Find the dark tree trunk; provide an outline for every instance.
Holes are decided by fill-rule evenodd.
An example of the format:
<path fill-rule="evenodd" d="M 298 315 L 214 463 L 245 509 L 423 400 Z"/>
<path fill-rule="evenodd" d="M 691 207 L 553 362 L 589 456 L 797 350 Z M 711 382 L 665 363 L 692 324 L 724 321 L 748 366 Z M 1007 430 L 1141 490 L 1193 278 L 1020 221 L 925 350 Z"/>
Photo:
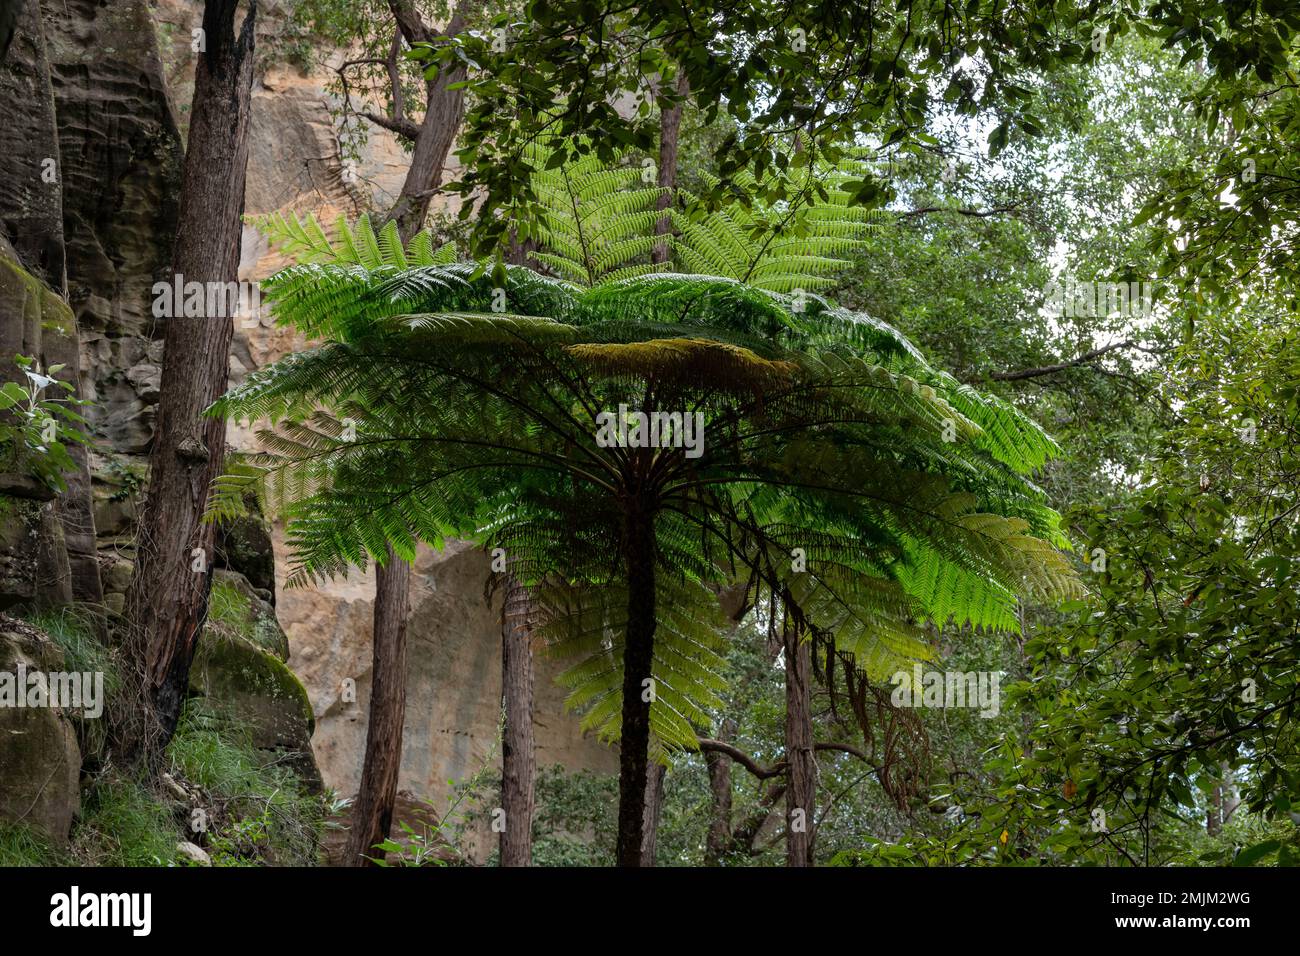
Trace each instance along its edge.
<path fill-rule="evenodd" d="M 657 202 L 658 210 L 667 210 L 675 200 L 679 149 L 679 136 L 683 105 L 680 101 L 678 104 L 661 111 L 658 175 L 658 186 L 667 190 Z M 651 259 L 654 263 L 668 262 L 670 255 L 669 244 L 666 239 L 652 248 Z M 656 222 L 655 235 L 666 236 L 672 233 L 671 217 L 665 215 Z M 685 71 L 680 70 L 675 93 L 684 100 L 690 90 Z"/>
<path fill-rule="evenodd" d="M 706 751 L 705 758 L 710 783 L 711 801 L 711 812 L 710 825 L 706 840 L 705 865 L 716 866 L 732 844 L 732 801 L 731 758 L 717 751 Z M 718 732 L 718 739 L 729 742 L 734 735 L 736 726 L 734 720 L 726 718 Z"/>
<path fill-rule="evenodd" d="M 502 647 L 502 682 L 505 716 L 502 763 L 502 807 L 505 816 L 504 827 L 500 835 L 500 866 L 531 866 L 531 839 L 535 800 L 535 755 L 532 717 L 534 682 L 532 643 L 532 602 L 528 590 L 512 578 L 506 585 L 503 612 Z"/>
<path fill-rule="evenodd" d="M 624 547 L 628 588 L 628 609 L 623 659 L 622 735 L 620 744 L 619 825 L 616 856 L 619 866 L 637 867 L 641 866 L 650 728 L 650 699 L 644 682 L 651 678 L 656 620 L 656 609 L 653 518 L 635 505 L 625 520 Z"/>
<path fill-rule="evenodd" d="M 657 761 L 647 769 L 647 781 L 644 800 L 641 867 L 652 867 L 656 865 L 657 842 L 657 832 L 660 820 L 667 766 Z"/>
<path fill-rule="evenodd" d="M 373 866 L 369 858 L 376 855 L 373 848 L 389 836 L 398 786 L 406 695 L 406 660 L 410 565 L 396 556 L 389 547 L 386 564 L 376 566 L 372 680 L 364 764 L 345 859 L 349 866 Z"/>
<path fill-rule="evenodd" d="M 211 483 L 223 468 L 226 422 L 221 417 L 205 417 L 203 411 L 226 390 L 234 316 L 187 317 L 175 315 L 165 318 L 164 355 L 156 434 L 151 452 L 148 494 L 139 526 L 137 564 L 126 598 L 127 630 L 124 645 L 126 687 L 119 696 L 131 710 L 115 720 L 119 759 L 133 761 L 146 754 L 156 759 L 174 732 L 185 695 L 192 659 L 207 612 L 213 554 L 213 525 L 202 520 Z M 207 0 L 202 18 L 206 49 L 198 58 L 172 271 L 185 281 L 232 283 L 237 279 L 247 162 L 256 0 L 250 0 L 239 34 L 235 33 L 236 0 Z"/>
<path fill-rule="evenodd" d="M 811 866 L 813 861 L 813 829 L 815 805 L 816 769 L 811 714 L 811 640 L 801 640 L 801 629 L 788 620 L 783 628 L 785 639 L 784 651 L 786 686 L 785 748 L 788 765 L 787 813 L 786 828 L 787 866 L 795 867 Z"/>

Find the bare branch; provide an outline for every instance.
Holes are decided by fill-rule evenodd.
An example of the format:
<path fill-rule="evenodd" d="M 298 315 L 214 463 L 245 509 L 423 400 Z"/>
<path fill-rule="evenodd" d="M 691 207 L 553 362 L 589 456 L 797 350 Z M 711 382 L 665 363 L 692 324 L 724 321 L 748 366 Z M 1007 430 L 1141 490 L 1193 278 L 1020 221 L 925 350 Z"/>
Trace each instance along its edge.
<path fill-rule="evenodd" d="M 420 134 L 420 126 L 408 120 L 398 120 L 368 111 L 360 111 L 358 115 L 381 127 L 407 139 L 413 140 Z"/>
<path fill-rule="evenodd" d="M 1131 340 L 1126 340 L 1090 350 L 1068 361 L 1055 364 L 1012 372 L 992 372 L 990 378 L 997 381 L 1017 381 L 1045 376 L 1085 364 L 1107 353 L 1120 349 L 1134 347 L 1136 343 Z"/>

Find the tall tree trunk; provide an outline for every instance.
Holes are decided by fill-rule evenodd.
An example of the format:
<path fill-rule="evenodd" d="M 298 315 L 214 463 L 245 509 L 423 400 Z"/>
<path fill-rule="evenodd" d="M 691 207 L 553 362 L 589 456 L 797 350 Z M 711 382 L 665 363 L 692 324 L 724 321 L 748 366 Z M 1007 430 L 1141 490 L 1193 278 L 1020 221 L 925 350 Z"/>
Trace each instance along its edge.
<path fill-rule="evenodd" d="M 653 517 L 635 503 L 625 521 L 623 545 L 627 572 L 628 608 L 623 660 L 622 732 L 620 746 L 619 809 L 616 859 L 621 867 L 641 866 L 650 731 L 651 685 L 644 684 L 652 675 L 656 609 Z"/>
<path fill-rule="evenodd" d="M 679 137 L 683 106 L 683 101 L 661 111 L 658 174 L 658 186 L 666 190 L 657 203 L 657 208 L 665 212 L 675 200 L 679 150 Z M 670 259 L 670 248 L 666 238 L 652 249 L 651 257 L 652 263 L 664 263 Z M 671 218 L 665 214 L 656 222 L 655 235 L 667 237 L 672 231 Z M 689 91 L 689 84 L 684 70 L 679 72 L 675 93 L 684 100 Z"/>
<path fill-rule="evenodd" d="M 366 866 L 373 847 L 389 836 L 399 776 L 405 706 L 405 672 L 410 566 L 389 548 L 386 563 L 377 568 L 373 619 L 374 667 L 368 723 L 366 751 L 346 858 L 351 865 Z M 454 70 L 427 84 L 428 102 L 401 193 L 385 220 L 396 220 L 402 243 L 408 243 L 424 224 L 430 201 L 441 181 L 444 164 L 464 115 L 464 92 L 447 88 L 458 74 Z M 410 0 L 390 0 L 389 6 L 407 43 L 429 42 L 436 36 L 427 28 Z M 446 31 L 449 36 L 464 29 L 463 11 L 469 5 L 462 1 Z"/>
<path fill-rule="evenodd" d="M 157 427 L 151 454 L 148 493 L 139 527 L 136 568 L 126 596 L 125 681 L 122 697 L 130 712 L 119 713 L 115 725 L 119 759 L 133 761 L 146 754 L 156 760 L 173 734 L 188 685 L 190 667 L 207 611 L 213 553 L 213 526 L 202 521 L 212 480 L 223 470 L 226 420 L 202 414 L 226 389 L 234 319 L 232 315 L 187 317 L 175 302 L 172 315 L 165 319 L 164 354 Z M 245 188 L 257 0 L 251 0 L 238 35 L 234 32 L 237 0 L 206 0 L 203 19 L 205 51 L 199 54 L 172 266 L 175 279 L 185 282 L 234 283 L 237 279 Z"/>
<path fill-rule="evenodd" d="M 667 766 L 657 761 L 647 767 L 647 780 L 644 801 L 641 867 L 652 867 L 656 865 L 657 843 L 657 833 L 660 820 Z"/>
<path fill-rule="evenodd" d="M 376 567 L 372 680 L 364 764 L 345 859 L 349 866 L 373 866 L 369 858 L 375 855 L 373 847 L 389 836 L 396 797 L 402 745 L 405 705 L 407 630 L 410 565 L 398 557 L 389 547 L 386 564 Z"/>
<path fill-rule="evenodd" d="M 705 758 L 711 793 L 711 813 L 709 830 L 706 839 L 705 866 L 717 866 L 732 844 L 732 803 L 731 758 L 716 751 L 706 751 Z M 735 734 L 736 722 L 731 718 L 725 718 L 718 732 L 718 739 L 729 742 Z"/>
<path fill-rule="evenodd" d="M 794 867 L 812 866 L 813 834 L 816 781 L 816 769 L 811 714 L 811 641 L 801 639 L 801 629 L 788 619 L 783 629 L 786 691 L 785 749 L 789 767 L 788 774 L 786 835 L 787 865 Z"/>
<path fill-rule="evenodd" d="M 531 594 L 511 576 L 506 586 L 503 610 L 502 646 L 502 682 L 505 716 L 502 762 L 502 807 L 505 816 L 504 827 L 500 834 L 500 866 L 526 867 L 531 865 L 531 833 L 535 802 L 535 755 L 532 717 L 534 682 L 532 643 L 533 620 Z"/>

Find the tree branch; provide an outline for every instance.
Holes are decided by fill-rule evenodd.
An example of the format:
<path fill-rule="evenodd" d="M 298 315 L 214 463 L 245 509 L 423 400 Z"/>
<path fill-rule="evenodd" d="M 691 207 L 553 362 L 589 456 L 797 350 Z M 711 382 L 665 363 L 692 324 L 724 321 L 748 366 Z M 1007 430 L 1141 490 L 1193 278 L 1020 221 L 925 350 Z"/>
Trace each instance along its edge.
<path fill-rule="evenodd" d="M 769 779 L 785 774 L 788 769 L 788 762 L 783 759 L 769 767 L 764 767 L 743 751 L 727 742 L 708 738 L 700 738 L 697 742 L 700 751 L 722 753 L 741 765 L 759 780 Z M 834 742 L 814 742 L 814 751 L 825 752 L 840 752 L 850 754 L 878 771 L 880 767 L 866 753 L 850 744 Z"/>
<path fill-rule="evenodd" d="M 420 126 L 408 120 L 391 118 L 368 111 L 360 111 L 359 115 L 379 126 L 407 139 L 413 140 L 420 134 Z"/>
<path fill-rule="evenodd" d="M 1124 348 L 1135 347 L 1133 340 L 1126 340 L 1087 351 L 1071 360 L 1051 365 L 1010 372 L 992 372 L 990 378 L 996 381 L 1017 381 L 1045 376 L 1085 364 L 1109 352 Z"/>
<path fill-rule="evenodd" d="M 409 45 L 413 46 L 418 42 L 432 42 L 435 35 L 427 26 L 414 4 L 411 0 L 388 0 L 388 5 L 397 23 L 399 30 Z"/>
<path fill-rule="evenodd" d="M 978 218 L 986 218 L 1003 213 L 1014 212 L 1018 207 L 1018 203 L 1004 206 L 998 206 L 983 210 L 959 207 L 939 206 L 928 206 L 915 208 L 901 213 L 900 218 L 909 218 L 931 213 L 942 212 L 955 213 L 964 216 Z"/>

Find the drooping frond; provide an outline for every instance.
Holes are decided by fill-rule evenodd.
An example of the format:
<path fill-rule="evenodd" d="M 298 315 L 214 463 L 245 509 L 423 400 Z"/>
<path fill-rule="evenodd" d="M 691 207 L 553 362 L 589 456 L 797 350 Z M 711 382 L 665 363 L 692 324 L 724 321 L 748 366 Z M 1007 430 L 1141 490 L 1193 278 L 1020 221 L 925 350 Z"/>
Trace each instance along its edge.
<path fill-rule="evenodd" d="M 652 669 L 653 695 L 650 710 L 651 731 L 669 749 L 695 749 L 699 728 L 710 725 L 709 709 L 722 706 L 719 694 L 725 689 L 722 616 L 713 593 L 699 584 L 665 574 L 660 580 L 656 604 L 659 609 Z M 538 629 L 555 657 L 576 661 L 559 676 L 558 682 L 570 690 L 565 706 L 583 713 L 582 727 L 612 741 L 619 739 L 621 728 L 623 667 L 622 649 L 627 603 L 625 587 L 613 583 L 599 588 L 565 589 L 538 589 L 544 624 Z"/>

